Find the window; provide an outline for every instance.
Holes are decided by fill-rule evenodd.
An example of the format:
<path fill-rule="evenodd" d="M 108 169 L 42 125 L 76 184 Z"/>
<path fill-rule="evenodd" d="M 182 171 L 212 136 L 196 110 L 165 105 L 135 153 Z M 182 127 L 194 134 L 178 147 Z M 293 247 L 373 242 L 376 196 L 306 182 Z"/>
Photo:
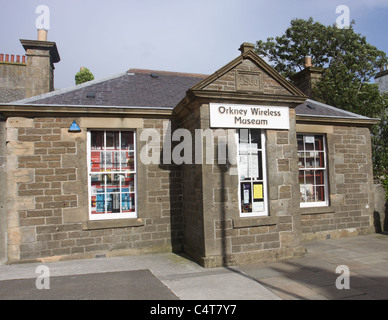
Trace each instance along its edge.
<path fill-rule="evenodd" d="M 116 131 L 92 130 L 88 132 L 88 167 L 89 189 L 89 216 L 91 220 L 130 218 L 136 218 L 136 158 L 135 131 Z"/>
<path fill-rule="evenodd" d="M 242 217 L 267 215 L 267 205 L 266 196 L 267 192 L 266 181 L 265 152 L 265 135 L 259 129 L 240 129 L 238 133 L 239 174 L 239 190 L 240 212 Z"/>
<path fill-rule="evenodd" d="M 300 189 L 300 198 L 301 207 L 326 206 L 328 205 L 328 193 L 327 172 L 326 149 L 325 135 L 301 134 L 297 134 L 298 152 L 299 179 Z"/>

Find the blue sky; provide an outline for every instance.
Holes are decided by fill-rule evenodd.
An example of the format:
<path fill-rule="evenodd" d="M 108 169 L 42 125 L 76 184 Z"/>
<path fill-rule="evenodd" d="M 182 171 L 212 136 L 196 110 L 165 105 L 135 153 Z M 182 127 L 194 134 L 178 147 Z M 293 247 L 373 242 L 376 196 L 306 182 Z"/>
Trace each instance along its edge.
<path fill-rule="evenodd" d="M 350 10 L 350 19 L 356 20 L 355 31 L 366 36 L 369 43 L 388 54 L 388 0 L 326 0 L 322 1 L 308 0 L 189 0 L 104 0 L 40 0 L 16 0 L 10 1 L 0 0 L 0 53 L 25 54 L 19 39 L 37 39 L 36 23 L 39 14 L 34 13 L 38 5 L 47 5 L 50 10 L 50 28 L 47 40 L 56 42 L 62 60 L 55 67 L 55 88 L 60 89 L 74 85 L 74 76 L 82 65 L 89 68 L 97 79 L 102 78 L 134 68 L 200 73 L 210 74 L 239 55 L 238 49 L 241 43 L 262 40 L 280 35 L 285 31 L 293 18 L 311 18 L 326 25 L 333 24 L 339 15 L 335 12 L 338 5 L 347 5 Z"/>

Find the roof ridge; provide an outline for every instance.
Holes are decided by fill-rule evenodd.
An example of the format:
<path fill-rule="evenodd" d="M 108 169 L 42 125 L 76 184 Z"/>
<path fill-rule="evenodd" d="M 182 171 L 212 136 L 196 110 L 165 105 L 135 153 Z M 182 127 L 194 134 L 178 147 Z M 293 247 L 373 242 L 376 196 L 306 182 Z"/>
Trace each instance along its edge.
<path fill-rule="evenodd" d="M 175 75 L 179 76 L 198 77 L 206 77 L 210 76 L 206 74 L 194 73 L 189 73 L 172 71 L 156 70 L 146 69 L 142 69 L 132 68 L 128 70 L 128 73 L 137 73 L 146 74 L 155 73 L 163 75 Z"/>
<path fill-rule="evenodd" d="M 128 72 L 122 72 L 110 76 L 98 79 L 85 82 L 80 84 L 65 88 L 57 90 L 52 91 L 47 93 L 27 98 L 21 100 L 13 101 L 13 103 L 21 104 L 25 104 L 52 97 L 58 95 L 70 92 L 84 88 L 90 86 L 103 82 L 124 76 L 128 74 Z"/>

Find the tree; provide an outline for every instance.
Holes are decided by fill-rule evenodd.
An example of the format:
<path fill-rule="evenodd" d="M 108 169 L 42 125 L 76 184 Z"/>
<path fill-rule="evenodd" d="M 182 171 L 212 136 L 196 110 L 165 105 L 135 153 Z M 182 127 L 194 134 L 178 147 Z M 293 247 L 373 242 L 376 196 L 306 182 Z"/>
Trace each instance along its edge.
<path fill-rule="evenodd" d="M 76 85 L 89 81 L 94 80 L 94 76 L 90 71 L 88 68 L 82 67 L 81 67 L 79 72 L 75 75 L 75 79 Z"/>
<path fill-rule="evenodd" d="M 385 175 L 388 187 L 388 128 L 387 120 L 388 104 L 388 96 L 380 93 L 377 85 L 370 82 L 376 74 L 387 62 L 386 54 L 367 42 L 366 37 L 356 33 L 353 28 L 355 21 L 347 28 L 339 29 L 336 25 L 326 26 L 311 19 L 306 20 L 302 19 L 293 19 L 290 26 L 283 35 L 275 38 L 269 38 L 265 41 L 257 41 L 255 49 L 257 53 L 267 58 L 277 71 L 289 78 L 304 68 L 304 60 L 305 56 L 311 56 L 313 66 L 325 68 L 321 79 L 313 90 L 311 98 L 336 107 L 370 117 L 381 119 L 380 123 L 371 129 L 372 133 L 374 166 L 375 176 Z"/>

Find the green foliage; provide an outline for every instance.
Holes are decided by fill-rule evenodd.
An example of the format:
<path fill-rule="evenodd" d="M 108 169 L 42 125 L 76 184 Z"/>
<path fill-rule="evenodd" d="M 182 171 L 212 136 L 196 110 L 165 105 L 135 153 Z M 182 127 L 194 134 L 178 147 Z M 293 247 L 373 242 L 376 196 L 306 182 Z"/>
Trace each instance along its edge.
<path fill-rule="evenodd" d="M 385 195 L 387 201 L 388 199 L 388 176 L 386 175 L 384 176 L 380 179 L 380 180 L 385 190 Z"/>
<path fill-rule="evenodd" d="M 75 81 L 76 85 L 89 81 L 94 80 L 94 76 L 90 71 L 88 68 L 81 68 L 81 69 L 75 76 Z"/>
<path fill-rule="evenodd" d="M 349 28 L 339 29 L 335 25 L 325 26 L 318 22 L 314 22 L 311 18 L 307 20 L 301 19 L 293 19 L 290 26 L 283 35 L 275 38 L 269 38 L 265 41 L 257 41 L 255 50 L 259 54 L 267 58 L 276 70 L 288 78 L 303 69 L 305 56 L 311 55 L 313 66 L 325 68 L 321 80 L 313 90 L 311 98 L 342 109 L 369 117 L 382 119 L 381 121 L 371 129 L 372 135 L 374 170 L 375 177 L 384 180 L 388 196 L 388 123 L 387 119 L 388 107 L 388 97 L 380 93 L 377 85 L 370 82 L 383 65 L 388 61 L 385 53 L 368 43 L 365 37 L 354 32 L 354 20 Z"/>
<path fill-rule="evenodd" d="M 282 36 L 274 38 L 268 38 L 266 42 L 262 41 L 257 41 L 255 50 L 259 54 L 268 58 L 270 62 L 274 65 L 275 69 L 288 78 L 304 68 L 304 56 L 311 55 L 313 66 L 329 68 L 338 68 L 342 69 L 341 78 L 348 80 L 346 81 L 356 80 L 362 83 L 368 82 L 387 61 L 385 53 L 376 49 L 375 47 L 367 43 L 365 37 L 353 31 L 354 20 L 348 29 L 341 29 L 334 26 L 325 26 L 311 18 L 307 20 L 301 19 L 293 19 L 290 26 Z"/>
<path fill-rule="evenodd" d="M 375 176 L 381 183 L 385 190 L 386 194 L 386 198 L 388 201 L 388 113 L 387 109 L 381 113 L 380 117 L 380 123 L 377 125 L 372 127 L 371 131 L 372 135 L 373 155 L 373 163 Z M 384 94 L 383 96 L 386 100 L 386 105 L 388 105 L 388 95 Z"/>

